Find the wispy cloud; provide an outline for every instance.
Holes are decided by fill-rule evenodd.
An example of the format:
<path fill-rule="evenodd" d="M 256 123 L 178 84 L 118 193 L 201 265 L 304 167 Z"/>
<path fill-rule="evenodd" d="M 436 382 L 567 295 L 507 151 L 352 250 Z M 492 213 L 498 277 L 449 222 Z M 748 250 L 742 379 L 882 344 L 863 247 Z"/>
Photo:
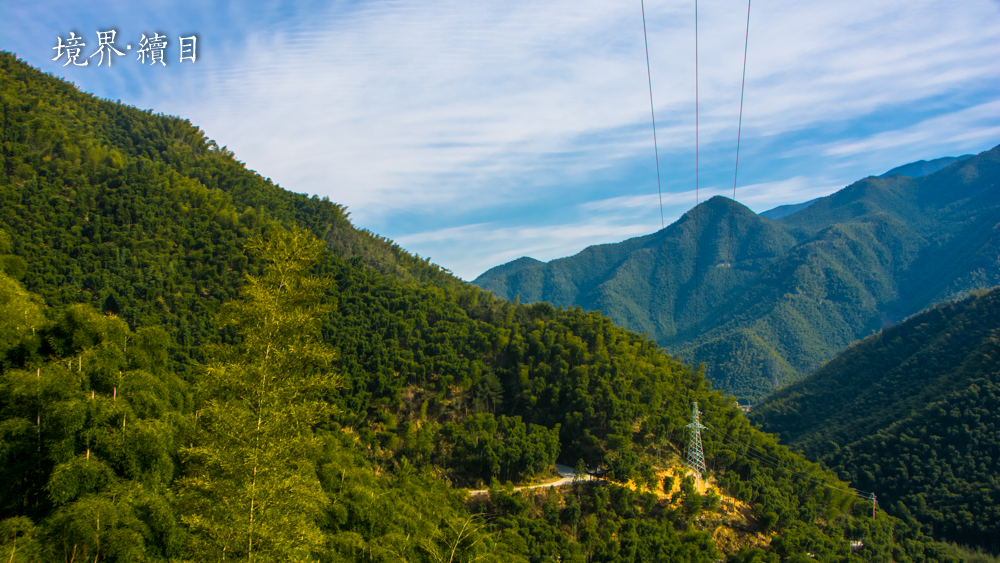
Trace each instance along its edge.
<path fill-rule="evenodd" d="M 946 143 L 956 147 L 972 147 L 981 146 L 983 142 L 994 143 L 1000 141 L 1000 124 L 995 123 L 996 116 L 1000 115 L 1000 100 L 995 100 L 968 108 L 927 119 L 911 126 L 879 133 L 860 139 L 848 140 L 827 145 L 823 153 L 831 156 L 842 157 L 902 147 L 906 147 L 916 152 Z"/>
<path fill-rule="evenodd" d="M 798 176 L 786 180 L 738 186 L 735 194 L 736 200 L 757 212 L 764 211 L 783 204 L 805 201 L 830 194 L 845 186 L 826 182 L 816 182 L 815 178 Z M 582 210 L 611 213 L 639 209 L 657 208 L 661 201 L 664 207 L 672 209 L 679 206 L 686 208 L 693 206 L 696 200 L 703 202 L 715 196 L 734 197 L 732 186 L 722 188 L 715 186 L 710 186 L 697 191 L 693 190 L 663 194 L 662 198 L 656 194 L 649 194 L 633 196 L 623 196 L 587 202 L 580 205 Z"/>
<path fill-rule="evenodd" d="M 209 97 L 188 108 L 245 158 L 292 189 L 326 194 L 351 206 L 357 216 L 374 219 L 408 210 L 432 210 L 443 206 L 484 207 L 543 196 L 541 189 L 580 182 L 648 151 L 649 136 L 640 15 L 634 6 L 590 2 L 481 4 L 400 2 L 357 8 L 340 5 L 276 33 L 258 31 L 248 39 L 246 63 L 213 77 Z M 961 11 L 930 1 L 875 6 L 856 0 L 832 5 L 807 7 L 791 2 L 759 6 L 751 15 L 751 43 L 744 124 L 746 139 L 860 117 L 887 103 L 900 104 L 935 97 L 973 81 L 997 76 L 991 57 L 1000 35 L 994 5 L 974 2 Z M 662 1 L 648 7 L 654 94 L 661 119 L 659 137 L 664 154 L 693 147 L 693 32 L 688 5 Z M 738 106 L 744 16 L 739 10 L 701 9 L 701 139 L 708 151 L 713 143 L 733 144 Z"/>
<path fill-rule="evenodd" d="M 405 247 L 446 243 L 443 249 L 451 260 L 442 262 L 439 257 L 431 256 L 436 263 L 461 264 L 453 273 L 470 281 L 491 267 L 525 256 L 547 261 L 577 253 L 587 246 L 619 241 L 652 232 L 659 227 L 648 222 L 633 224 L 620 224 L 596 217 L 589 221 L 566 224 L 539 226 L 503 226 L 497 223 L 483 223 L 434 230 L 407 235 L 395 241 Z M 454 245 L 457 240 L 475 240 L 475 246 Z"/>
<path fill-rule="evenodd" d="M 56 0 L 6 6 L 0 26 L 0 45 L 103 96 L 189 118 L 254 169 L 293 191 L 325 195 L 350 207 L 354 221 L 466 275 L 526 253 L 544 259 L 655 230 L 660 225 L 640 9 L 638 4 L 581 0 L 482 2 L 412 0 L 288 3 L 108 2 L 97 12 L 85 3 Z M 1000 122 L 996 45 L 1000 44 L 1000 10 L 994 0 L 967 0 L 959 8 L 945 0 L 802 2 L 779 0 L 752 6 L 737 198 L 756 211 L 821 196 L 865 175 L 914 160 L 982 150 L 996 144 Z M 665 216 L 676 217 L 694 204 L 695 89 L 693 3 L 674 0 L 649 0 L 646 12 Z M 706 3 L 699 6 L 699 78 L 700 198 L 731 194 L 743 65 L 744 7 Z M 202 49 L 197 67 L 171 67 L 158 74 L 130 68 L 67 70 L 52 64 L 47 38 L 74 28 L 89 33 L 110 23 L 125 28 L 200 32 Z"/>

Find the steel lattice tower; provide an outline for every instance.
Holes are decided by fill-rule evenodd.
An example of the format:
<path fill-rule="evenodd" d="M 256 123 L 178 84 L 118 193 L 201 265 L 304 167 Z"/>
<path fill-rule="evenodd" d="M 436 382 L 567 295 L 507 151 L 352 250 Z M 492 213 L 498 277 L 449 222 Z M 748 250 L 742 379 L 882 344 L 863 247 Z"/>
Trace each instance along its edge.
<path fill-rule="evenodd" d="M 701 429 L 708 429 L 700 423 L 697 402 L 694 402 L 692 409 L 692 422 L 685 427 L 690 429 L 690 435 L 687 454 L 687 464 L 688 468 L 695 472 L 699 479 L 707 470 L 705 464 L 700 432 Z"/>

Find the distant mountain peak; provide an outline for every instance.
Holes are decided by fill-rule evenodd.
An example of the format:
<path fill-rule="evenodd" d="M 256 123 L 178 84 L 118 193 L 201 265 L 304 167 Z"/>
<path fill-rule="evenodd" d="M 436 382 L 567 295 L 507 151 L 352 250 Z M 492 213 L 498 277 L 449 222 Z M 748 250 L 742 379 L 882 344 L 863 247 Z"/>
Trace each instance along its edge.
<path fill-rule="evenodd" d="M 896 167 L 877 177 L 884 178 L 893 175 L 900 175 L 912 177 L 919 177 L 934 173 L 956 162 L 970 158 L 974 155 L 968 154 L 956 157 L 944 157 L 928 161 L 921 160 Z"/>
<path fill-rule="evenodd" d="M 532 265 L 539 264 L 543 264 L 544 262 L 528 256 L 523 256 L 515 260 L 509 262 L 503 265 L 497 267 L 513 267 L 520 268 Z"/>
<path fill-rule="evenodd" d="M 929 161 L 921 160 L 896 167 L 881 175 L 877 178 L 886 178 L 893 175 L 899 175 L 911 177 L 919 177 L 934 173 L 956 162 L 970 158 L 975 155 L 968 154 L 956 157 L 943 157 Z M 792 214 L 807 208 L 817 201 L 823 198 L 816 198 L 802 203 L 781 205 L 758 214 L 770 219 L 778 219 Z"/>
<path fill-rule="evenodd" d="M 920 180 L 900 174 L 883 180 L 870 175 L 775 221 L 721 195 L 706 199 L 663 230 L 616 243 L 590 246 L 575 255 L 543 263 L 526 258 L 493 268 L 472 283 L 508 299 L 598 310 L 630 329 L 647 333 L 671 351 L 691 361 L 705 361 L 712 383 L 742 398 L 755 399 L 810 372 L 859 337 L 883 326 L 886 318 L 903 318 L 935 302 L 974 288 L 1000 284 L 995 264 L 1000 240 L 992 231 L 1000 212 L 1000 194 L 993 184 L 1000 175 L 1000 146 Z"/>

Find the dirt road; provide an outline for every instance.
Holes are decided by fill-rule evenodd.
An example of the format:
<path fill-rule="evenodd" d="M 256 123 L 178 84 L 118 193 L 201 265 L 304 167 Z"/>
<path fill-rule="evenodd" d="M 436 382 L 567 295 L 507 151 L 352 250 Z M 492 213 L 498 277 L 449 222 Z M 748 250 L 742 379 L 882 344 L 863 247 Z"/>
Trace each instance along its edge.
<path fill-rule="evenodd" d="M 568 485 L 573 483 L 576 478 L 574 469 L 563 465 L 557 464 L 557 470 L 561 478 L 555 481 L 536 485 L 517 487 L 513 488 L 516 491 L 541 488 L 558 487 Z M 490 490 L 476 490 L 470 491 L 470 496 L 474 496 L 488 494 Z M 590 475 L 584 475 L 581 480 L 588 481 L 595 479 Z"/>

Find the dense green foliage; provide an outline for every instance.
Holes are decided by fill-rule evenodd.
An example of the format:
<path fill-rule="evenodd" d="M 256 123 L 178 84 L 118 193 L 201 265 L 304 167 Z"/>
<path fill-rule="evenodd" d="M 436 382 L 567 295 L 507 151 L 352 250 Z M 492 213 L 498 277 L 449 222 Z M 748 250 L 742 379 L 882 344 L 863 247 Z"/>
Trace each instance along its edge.
<path fill-rule="evenodd" d="M 941 548 L 945 553 L 963 561 L 966 563 L 1000 563 L 1000 557 L 996 556 L 984 551 L 980 548 L 974 549 L 952 543 L 941 545 Z"/>
<path fill-rule="evenodd" d="M 665 496 L 656 470 L 675 468 L 692 400 L 704 409 L 706 460 L 721 491 L 750 506 L 740 524 L 769 538 L 762 546 L 732 553 L 734 560 L 803 558 L 810 552 L 841 561 L 952 561 L 914 526 L 879 512 L 876 518 L 833 477 L 758 431 L 695 369 L 666 354 L 650 339 L 614 326 L 607 316 L 543 304 L 517 305 L 495 297 L 365 231 L 354 230 L 339 205 L 286 192 L 254 174 L 185 121 L 97 100 L 0 53 L 0 84 L 4 113 L 0 222 L 0 339 L 0 551 L 12 561 L 70 560 L 121 561 L 217 560 L 220 551 L 249 560 L 288 559 L 331 561 L 509 561 L 549 559 L 556 554 L 573 561 L 704 561 L 720 557 L 707 523 L 717 520 L 718 496 L 700 494 L 680 476 L 681 492 Z M 518 492 L 498 483 L 544 479 L 555 461 L 608 467 L 611 484 L 579 483 L 571 491 Z M 457 487 L 490 483 L 488 502 Z M 845 538 L 865 537 L 865 550 L 851 553 Z"/>
<path fill-rule="evenodd" d="M 959 301 L 936 307 L 859 342 L 809 377 L 776 393 L 753 411 L 753 418 L 813 459 L 821 459 L 858 487 L 877 491 L 885 508 L 901 518 L 922 523 L 927 532 L 958 543 L 978 545 L 995 552 L 1000 550 L 1000 485 L 997 481 L 1000 465 L 1000 288 Z"/>
<path fill-rule="evenodd" d="M 211 560 L 232 557 L 270 561 L 307 560 L 324 542 L 317 522 L 327 503 L 314 468 L 318 443 L 311 428 L 327 420 L 333 411 L 327 398 L 338 380 L 331 369 L 334 352 L 320 337 L 321 297 L 327 281 L 307 274 L 321 254 L 321 243 L 299 229 L 274 235 L 270 241 L 252 240 L 246 247 L 266 261 L 264 276 L 248 278 L 243 294 L 244 298 L 227 303 L 220 320 L 237 333 L 238 343 L 217 347 L 215 357 L 202 378 L 193 443 L 180 451 L 187 473 L 178 484 L 182 518 L 192 532 L 192 548 L 198 559 Z"/>
<path fill-rule="evenodd" d="M 703 203 L 661 232 L 617 243 L 590 247 L 575 256 L 543 263 L 526 258 L 489 270 L 473 282 L 504 297 L 601 311 L 623 327 L 649 334 L 662 346 L 688 360 L 707 363 L 713 384 L 738 396 L 756 401 L 774 389 L 808 374 L 857 339 L 940 301 L 1000 283 L 1000 241 L 993 227 L 1000 218 L 1000 147 L 922 177 L 867 178 L 774 221 L 719 196 Z"/>
<path fill-rule="evenodd" d="M 273 221 L 307 228 L 343 257 L 358 256 L 369 266 L 404 279 L 447 279 L 451 276 L 383 239 L 352 227 L 341 205 L 288 192 L 252 172 L 187 121 L 96 99 L 59 80 L 40 74 L 5 54 L 0 60 L 3 134 L 0 173 L 0 226 L 11 239 L 14 257 L 7 259 L 6 271 L 51 305 L 86 303 L 125 319 L 132 326 L 159 324 L 179 329 L 185 355 L 198 356 L 198 344 L 214 339 L 210 315 L 238 293 L 244 275 L 255 271 L 241 251 L 243 242 Z"/>
<path fill-rule="evenodd" d="M 178 438 L 191 423 L 182 413 L 191 407 L 191 394 L 182 380 L 164 368 L 169 337 L 161 328 L 146 328 L 134 333 L 119 319 L 102 316 L 85 306 L 75 304 L 35 334 L 34 343 L 48 342 L 63 351 L 58 358 L 48 359 L 30 370 L 5 370 L 0 388 L 3 481 L 0 500 L 4 517 L 20 516 L 22 532 L 34 537 L 41 560 L 51 560 L 70 552 L 82 557 L 136 560 L 143 554 L 169 555 L 178 551 L 183 537 L 172 507 L 171 485 L 177 468 Z M 37 529 L 31 524 L 44 519 L 46 525 Z"/>

